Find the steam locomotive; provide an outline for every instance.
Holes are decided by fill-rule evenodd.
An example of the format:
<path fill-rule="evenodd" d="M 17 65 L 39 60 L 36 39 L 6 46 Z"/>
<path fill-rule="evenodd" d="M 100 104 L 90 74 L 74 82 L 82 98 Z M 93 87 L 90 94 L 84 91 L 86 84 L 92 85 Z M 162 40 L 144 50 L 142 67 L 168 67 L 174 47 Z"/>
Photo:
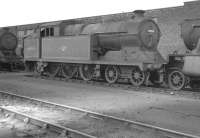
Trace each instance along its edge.
<path fill-rule="evenodd" d="M 17 48 L 18 40 L 16 34 L 16 28 L 11 28 L 7 27 L 5 28 L 1 28 L 0 31 L 0 68 L 3 69 L 7 69 L 11 71 L 13 69 L 14 65 L 22 61 L 20 57 L 16 54 L 16 51 L 19 49 Z"/>
<path fill-rule="evenodd" d="M 79 75 L 83 80 L 87 81 L 98 78 L 104 79 L 110 84 L 115 83 L 120 79 L 126 80 L 134 85 L 134 86 L 149 85 L 149 82 L 156 84 L 167 83 L 171 89 L 178 90 L 183 88 L 192 81 L 199 79 L 200 73 L 199 66 L 200 68 L 199 45 L 200 29 L 199 25 L 200 21 L 199 19 L 193 20 L 185 20 L 181 25 L 181 35 L 185 44 L 189 52 L 182 54 L 173 53 L 168 55 L 168 60 L 164 59 L 158 47 L 159 41 L 162 36 L 158 25 L 153 17 L 144 16 L 144 11 L 140 10 L 136 10 L 132 18 L 127 20 L 111 22 L 91 23 L 87 24 L 83 23 L 70 24 L 62 21 L 40 24 L 35 30 L 35 31 L 25 38 L 23 42 L 24 48 L 24 58 L 26 69 L 39 74 L 46 74 L 52 77 L 54 77 L 59 74 L 67 79 L 75 77 Z"/>

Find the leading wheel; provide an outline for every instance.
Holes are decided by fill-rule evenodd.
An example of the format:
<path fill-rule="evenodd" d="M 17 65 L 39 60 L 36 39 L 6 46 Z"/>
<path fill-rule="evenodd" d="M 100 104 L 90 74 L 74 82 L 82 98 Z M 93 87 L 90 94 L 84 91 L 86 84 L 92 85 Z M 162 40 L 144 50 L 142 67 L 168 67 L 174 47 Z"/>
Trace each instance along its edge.
<path fill-rule="evenodd" d="M 66 79 L 70 79 L 73 78 L 77 71 L 77 66 L 76 66 L 72 64 L 63 64 L 62 69 L 63 75 Z"/>
<path fill-rule="evenodd" d="M 185 76 L 181 71 L 177 70 L 174 70 L 170 72 L 168 76 L 168 83 L 170 88 L 174 90 L 180 90 L 184 88 L 186 81 Z"/>
<path fill-rule="evenodd" d="M 133 68 L 131 72 L 130 78 L 130 82 L 134 85 L 133 86 L 139 87 L 137 86 L 140 86 L 144 83 L 145 79 L 145 73 L 138 68 Z"/>
<path fill-rule="evenodd" d="M 105 78 L 107 82 L 111 84 L 116 82 L 118 80 L 119 76 L 119 71 L 118 67 L 114 66 L 107 66 L 105 72 Z"/>
<path fill-rule="evenodd" d="M 81 65 L 79 68 L 79 72 L 82 79 L 86 81 L 88 81 L 92 79 L 95 71 L 95 65 L 91 65 L 85 64 L 86 65 Z"/>

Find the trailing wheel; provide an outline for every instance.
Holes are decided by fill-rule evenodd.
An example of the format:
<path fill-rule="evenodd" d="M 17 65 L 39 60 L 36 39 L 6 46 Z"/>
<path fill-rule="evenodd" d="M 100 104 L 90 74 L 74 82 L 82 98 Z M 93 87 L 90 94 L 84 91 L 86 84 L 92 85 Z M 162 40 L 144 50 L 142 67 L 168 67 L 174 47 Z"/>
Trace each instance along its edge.
<path fill-rule="evenodd" d="M 145 73 L 138 68 L 134 68 L 131 70 L 130 81 L 133 85 L 133 86 L 137 86 L 137 87 L 142 85 L 144 83 L 145 79 Z"/>
<path fill-rule="evenodd" d="M 119 73 L 119 68 L 116 66 L 107 66 L 105 70 L 105 78 L 107 82 L 111 84 L 117 82 L 118 78 L 119 80 L 120 71 Z"/>
<path fill-rule="evenodd" d="M 77 66 L 76 66 L 73 64 L 63 64 L 62 69 L 63 76 L 67 79 L 69 79 L 73 78 L 77 71 Z"/>
<path fill-rule="evenodd" d="M 174 90 L 182 90 L 180 89 L 184 88 L 186 81 L 185 75 L 180 71 L 178 70 L 174 70 L 170 72 L 168 76 L 168 83 L 170 88 Z"/>
<path fill-rule="evenodd" d="M 79 67 L 79 71 L 80 75 L 83 80 L 88 81 L 92 79 L 95 71 L 95 65 L 84 64 Z"/>
<path fill-rule="evenodd" d="M 47 67 L 46 66 L 47 74 L 49 77 L 55 77 L 58 73 L 60 69 L 60 64 L 58 63 L 49 63 Z"/>

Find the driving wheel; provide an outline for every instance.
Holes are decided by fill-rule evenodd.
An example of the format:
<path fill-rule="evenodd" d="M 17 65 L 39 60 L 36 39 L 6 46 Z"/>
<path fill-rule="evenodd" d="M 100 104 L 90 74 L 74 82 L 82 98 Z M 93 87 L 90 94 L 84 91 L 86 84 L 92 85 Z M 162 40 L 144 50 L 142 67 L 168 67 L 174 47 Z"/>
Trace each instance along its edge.
<path fill-rule="evenodd" d="M 133 86 L 137 86 L 137 87 L 142 85 L 144 83 L 145 79 L 145 73 L 138 68 L 134 68 L 131 70 L 130 81 L 131 82 Z"/>

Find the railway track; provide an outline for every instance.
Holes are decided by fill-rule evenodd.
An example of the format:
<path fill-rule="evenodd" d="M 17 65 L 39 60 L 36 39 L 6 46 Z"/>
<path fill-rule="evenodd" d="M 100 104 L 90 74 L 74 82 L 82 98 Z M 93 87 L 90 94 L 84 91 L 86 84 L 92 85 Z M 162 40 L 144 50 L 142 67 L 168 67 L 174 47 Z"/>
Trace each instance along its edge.
<path fill-rule="evenodd" d="M 46 121 L 35 117 L 33 117 L 29 115 L 16 111 L 10 109 L 6 109 L 6 108 L 1 106 L 0 108 L 0 112 L 2 112 L 7 116 L 11 116 L 20 120 L 24 121 L 26 123 L 30 123 L 34 125 L 38 126 L 44 129 L 48 129 L 49 130 L 57 133 L 63 136 L 67 136 L 72 135 L 70 136 L 76 137 L 80 136 L 86 138 L 96 138 L 95 136 L 89 135 L 73 129 L 61 126 L 62 125 L 57 125 L 57 124 Z"/>
<path fill-rule="evenodd" d="M 57 132 L 63 134 L 67 137 L 74 138 L 80 137 L 93 138 L 103 137 L 107 138 L 120 136 L 129 138 L 134 137 L 139 137 L 142 135 L 147 137 L 178 138 L 199 138 L 199 136 L 184 133 L 173 130 L 167 129 L 136 121 L 128 120 L 121 118 L 116 117 L 94 112 L 77 108 L 70 106 L 61 105 L 24 96 L 17 95 L 2 91 L 0 91 L 0 106 L 1 112 L 4 112 L 8 113 L 13 114 L 17 117 L 27 121 L 27 122 L 44 127 Z"/>

